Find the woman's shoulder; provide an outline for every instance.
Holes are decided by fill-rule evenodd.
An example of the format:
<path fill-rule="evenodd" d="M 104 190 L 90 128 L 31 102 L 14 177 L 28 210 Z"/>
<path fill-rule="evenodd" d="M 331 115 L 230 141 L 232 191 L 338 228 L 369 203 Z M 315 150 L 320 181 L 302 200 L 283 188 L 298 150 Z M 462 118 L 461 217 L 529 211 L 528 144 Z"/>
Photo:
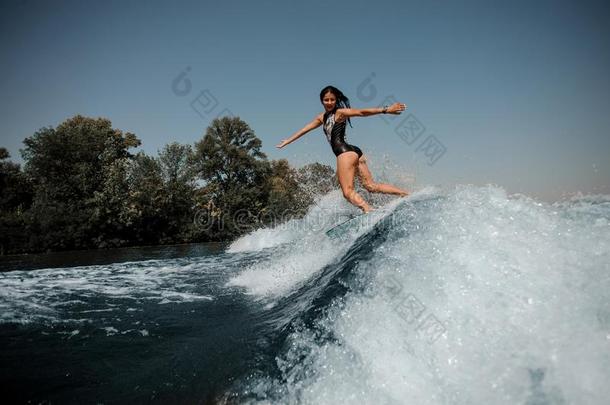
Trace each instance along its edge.
<path fill-rule="evenodd" d="M 337 123 L 340 123 L 346 121 L 347 117 L 343 112 L 343 111 L 347 109 L 341 108 L 335 110 L 335 119 Z"/>

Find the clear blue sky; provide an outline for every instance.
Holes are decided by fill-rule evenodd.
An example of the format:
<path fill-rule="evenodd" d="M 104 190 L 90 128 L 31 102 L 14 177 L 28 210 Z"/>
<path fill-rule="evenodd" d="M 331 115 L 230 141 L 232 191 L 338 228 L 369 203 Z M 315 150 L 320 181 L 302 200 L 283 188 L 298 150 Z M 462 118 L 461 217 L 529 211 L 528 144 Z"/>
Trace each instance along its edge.
<path fill-rule="evenodd" d="M 115 128 L 135 133 L 143 142 L 142 150 L 153 155 L 168 142 L 193 143 L 201 138 L 212 118 L 226 108 L 247 122 L 263 142 L 263 149 L 271 159 L 286 158 L 296 167 L 313 161 L 334 165 L 335 160 L 320 128 L 280 151 L 273 146 L 309 122 L 322 109 L 317 94 L 329 83 L 343 90 L 356 108 L 378 106 L 387 95 L 402 101 L 425 130 L 410 146 L 394 131 L 399 122 L 385 123 L 380 117 L 356 118 L 348 132 L 349 141 L 359 146 L 378 163 L 387 159 L 397 169 L 417 173 L 419 184 L 499 184 L 511 192 L 521 192 L 550 201 L 575 191 L 610 194 L 610 7 L 603 2 L 531 1 L 474 1 L 454 2 L 428 1 L 349 1 L 345 2 L 231 1 L 168 2 L 148 1 L 13 1 L 2 1 L 0 8 L 1 88 L 0 146 L 6 146 L 19 163 L 23 139 L 42 127 L 55 125 L 76 114 L 109 118 Z M 205 89 L 219 102 L 211 112 L 198 114 L 190 105 Z M 446 151 L 433 165 L 420 147 L 435 138 Z M 172 87 L 173 80 L 187 68 L 191 88 Z"/>

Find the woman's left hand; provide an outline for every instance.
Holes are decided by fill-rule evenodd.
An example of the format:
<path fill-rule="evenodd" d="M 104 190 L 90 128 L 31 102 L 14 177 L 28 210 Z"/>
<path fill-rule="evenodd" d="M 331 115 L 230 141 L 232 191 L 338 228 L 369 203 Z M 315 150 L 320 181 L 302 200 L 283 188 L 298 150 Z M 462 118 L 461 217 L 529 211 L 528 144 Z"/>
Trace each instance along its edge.
<path fill-rule="evenodd" d="M 406 104 L 400 103 L 397 102 L 388 107 L 387 112 L 387 113 L 392 114 L 398 115 L 399 114 L 406 109 Z"/>

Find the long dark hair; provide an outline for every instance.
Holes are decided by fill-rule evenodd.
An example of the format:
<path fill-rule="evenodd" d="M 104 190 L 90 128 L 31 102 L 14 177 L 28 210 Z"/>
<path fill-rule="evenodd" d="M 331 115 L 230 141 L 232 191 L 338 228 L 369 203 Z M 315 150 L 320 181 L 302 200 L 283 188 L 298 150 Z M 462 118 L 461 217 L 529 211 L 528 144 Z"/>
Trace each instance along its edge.
<path fill-rule="evenodd" d="M 330 91 L 336 98 L 336 103 L 334 111 L 339 108 L 351 108 L 350 103 L 348 97 L 343 94 L 340 90 L 333 86 L 329 85 L 322 89 L 320 93 L 320 102 L 323 102 L 324 95 Z M 347 120 L 351 128 L 351 122 L 349 117 Z M 326 118 L 327 113 L 324 117 Z"/>

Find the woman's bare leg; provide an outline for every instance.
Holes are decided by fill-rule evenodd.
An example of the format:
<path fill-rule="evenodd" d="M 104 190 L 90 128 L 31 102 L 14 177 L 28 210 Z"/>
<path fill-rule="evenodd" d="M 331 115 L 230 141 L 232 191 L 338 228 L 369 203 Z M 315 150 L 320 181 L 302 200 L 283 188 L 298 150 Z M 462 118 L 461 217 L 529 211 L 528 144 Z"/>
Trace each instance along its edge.
<path fill-rule="evenodd" d="M 358 173 L 362 186 L 368 191 L 374 193 L 379 193 L 392 194 L 396 195 L 405 196 L 409 194 L 409 192 L 389 184 L 379 183 L 375 183 L 372 176 L 371 172 L 368 168 L 365 156 L 363 155 L 358 162 Z"/>
<path fill-rule="evenodd" d="M 355 191 L 354 184 L 354 178 L 358 168 L 358 156 L 356 152 L 344 152 L 337 157 L 337 175 L 344 197 L 352 204 L 361 209 L 366 213 L 372 209 L 365 200 Z"/>

